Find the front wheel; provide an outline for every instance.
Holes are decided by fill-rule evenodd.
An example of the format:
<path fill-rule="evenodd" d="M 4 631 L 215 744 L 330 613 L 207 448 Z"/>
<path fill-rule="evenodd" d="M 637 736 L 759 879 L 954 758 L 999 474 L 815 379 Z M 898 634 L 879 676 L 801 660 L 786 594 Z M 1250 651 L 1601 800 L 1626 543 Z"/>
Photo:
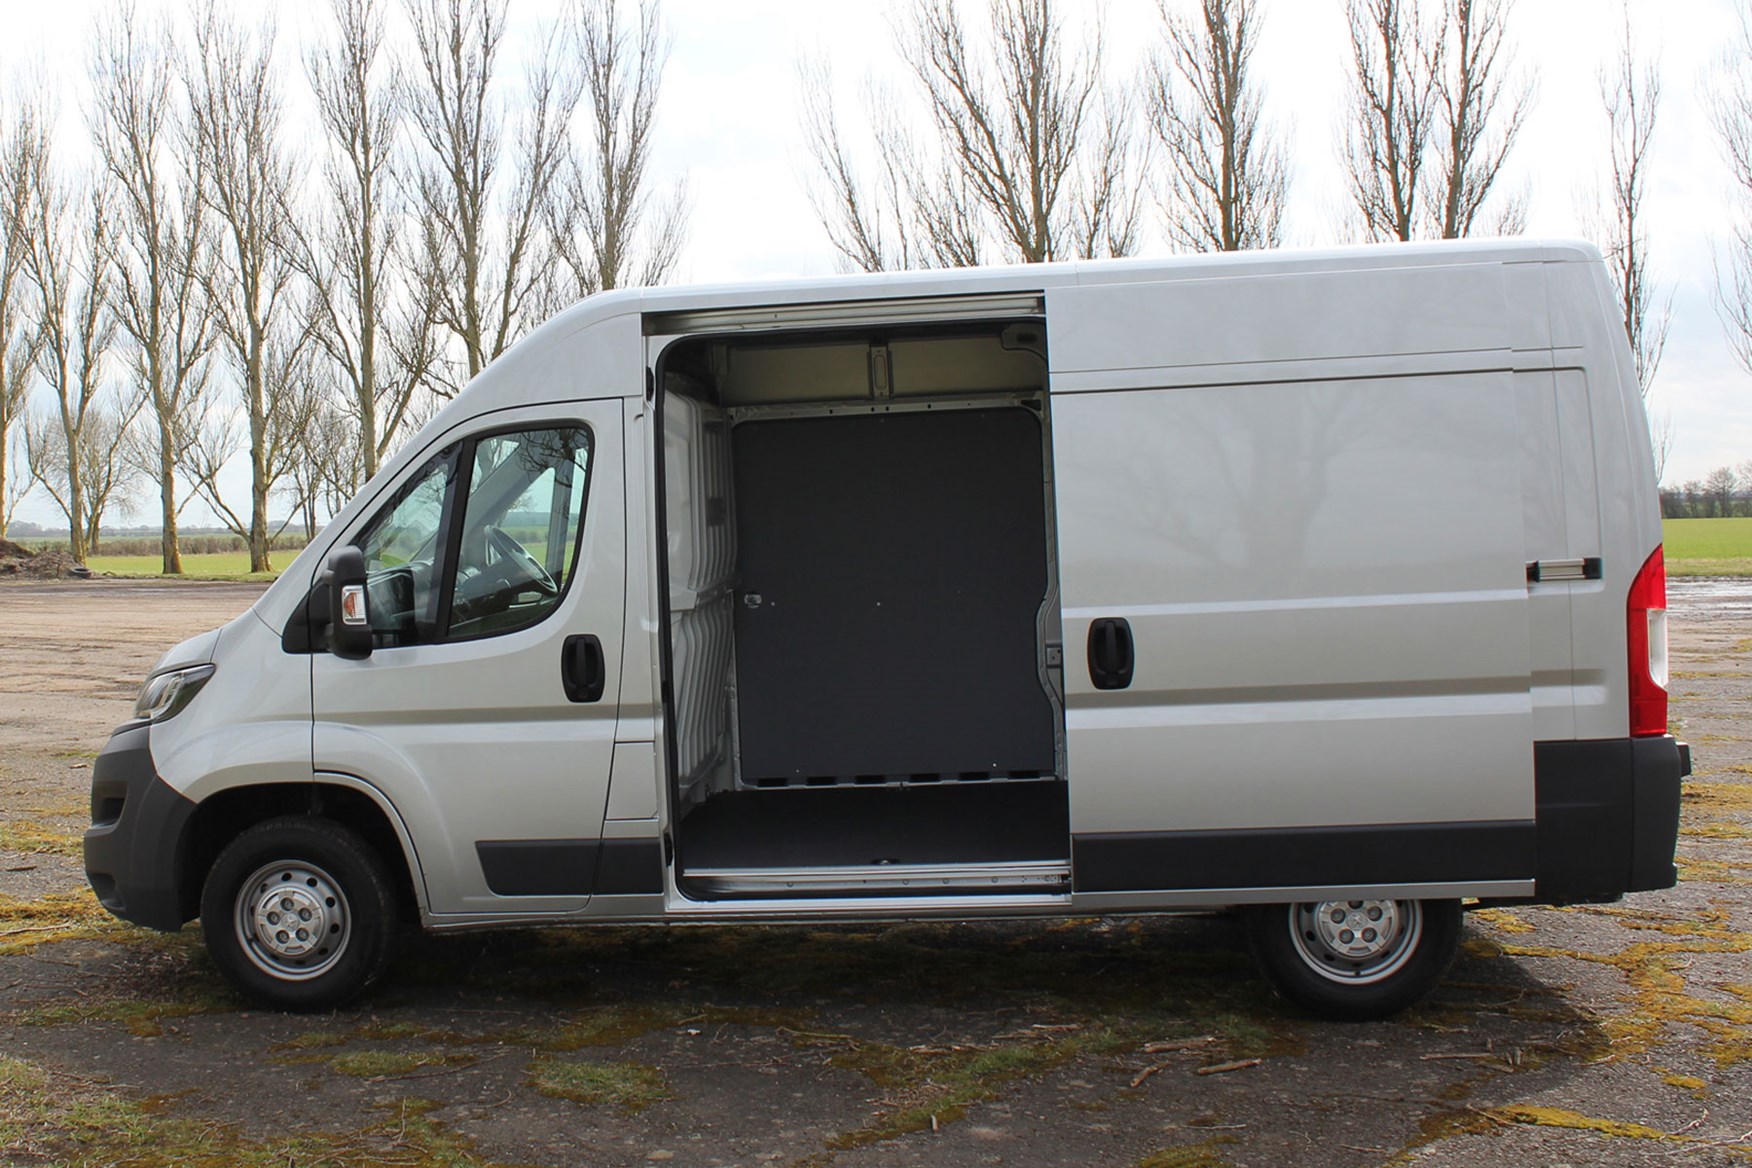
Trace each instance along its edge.
<path fill-rule="evenodd" d="M 335 1008 L 354 998 L 381 975 L 389 960 L 395 922 L 394 883 L 381 857 L 357 833 L 331 820 L 308 816 L 289 816 L 261 823 L 243 832 L 222 851 L 207 875 L 200 906 L 206 944 L 219 970 L 245 995 L 272 1008 L 315 1012 Z"/>
<path fill-rule="evenodd" d="M 1335 1020 L 1364 1021 L 1388 1018 L 1425 997 L 1446 971 L 1456 952 L 1462 926 L 1458 900 L 1348 900 L 1254 906 L 1247 916 L 1252 951 L 1279 994 L 1312 1013 Z"/>

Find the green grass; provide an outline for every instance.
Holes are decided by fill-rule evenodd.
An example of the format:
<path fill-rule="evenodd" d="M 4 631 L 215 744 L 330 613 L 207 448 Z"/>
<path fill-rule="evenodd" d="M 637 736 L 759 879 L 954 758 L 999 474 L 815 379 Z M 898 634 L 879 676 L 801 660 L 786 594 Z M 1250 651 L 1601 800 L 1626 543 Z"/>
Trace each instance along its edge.
<path fill-rule="evenodd" d="M 271 580 L 278 572 L 250 574 L 247 551 L 228 553 L 183 555 L 184 578 L 239 580 Z M 100 554 L 89 557 L 87 566 L 95 573 L 127 577 L 157 577 L 162 575 L 162 559 L 159 555 L 113 556 Z M 284 567 L 298 554 L 294 551 L 276 551 L 270 560 L 279 568 Z"/>
<path fill-rule="evenodd" d="M 1714 518 L 1710 519 L 1668 519 L 1663 521 L 1663 539 L 1667 571 L 1670 576 L 1752 576 L 1752 518 Z"/>

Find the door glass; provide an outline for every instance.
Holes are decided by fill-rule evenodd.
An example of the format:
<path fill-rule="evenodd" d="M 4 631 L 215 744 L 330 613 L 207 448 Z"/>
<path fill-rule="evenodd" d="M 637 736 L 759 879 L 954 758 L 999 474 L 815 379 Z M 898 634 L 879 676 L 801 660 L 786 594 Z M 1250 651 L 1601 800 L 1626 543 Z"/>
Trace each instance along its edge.
<path fill-rule="evenodd" d="M 368 614 L 378 648 L 427 642 L 436 639 L 439 593 L 436 569 L 441 557 L 446 494 L 457 456 L 455 446 L 438 453 L 412 477 L 358 539 L 368 571 Z"/>
<path fill-rule="evenodd" d="M 457 572 L 449 620 L 449 637 L 459 639 L 512 631 L 538 622 L 557 606 L 572 573 L 586 494 L 590 445 L 588 431 L 578 426 L 500 434 L 480 439 L 474 446 L 457 559 Z"/>

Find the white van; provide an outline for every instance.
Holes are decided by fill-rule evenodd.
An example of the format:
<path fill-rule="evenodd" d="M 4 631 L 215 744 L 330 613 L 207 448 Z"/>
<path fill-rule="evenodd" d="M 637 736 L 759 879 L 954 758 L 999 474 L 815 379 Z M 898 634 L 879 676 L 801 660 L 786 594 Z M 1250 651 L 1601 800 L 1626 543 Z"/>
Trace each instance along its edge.
<path fill-rule="evenodd" d="M 380 975 L 401 915 L 432 929 L 561 923 L 799 921 L 1136 914 L 1245 905 L 1255 949 L 1279 990 L 1316 1013 L 1378 1018 L 1423 996 L 1455 952 L 1463 903 L 1564 903 L 1671 886 L 1685 747 L 1666 734 L 1664 571 L 1646 422 L 1600 255 L 1580 243 L 1488 242 L 1102 262 L 607 293 L 570 308 L 507 352 L 418 433 L 243 617 L 166 653 L 95 767 L 85 865 L 100 900 L 119 917 L 164 930 L 201 916 L 214 960 L 247 995 L 286 1009 L 332 1008 Z"/>

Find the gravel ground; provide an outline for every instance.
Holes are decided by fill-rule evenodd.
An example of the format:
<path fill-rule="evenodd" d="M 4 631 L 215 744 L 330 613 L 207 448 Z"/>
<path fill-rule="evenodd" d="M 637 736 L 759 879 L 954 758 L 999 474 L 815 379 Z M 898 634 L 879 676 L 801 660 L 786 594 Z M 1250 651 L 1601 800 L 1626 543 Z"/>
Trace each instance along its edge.
<path fill-rule="evenodd" d="M 1252 970 L 1235 922 L 1223 917 L 961 926 L 603 929 L 408 939 L 386 986 L 364 1005 L 329 1016 L 295 1017 L 251 1010 L 230 995 L 204 958 L 195 928 L 167 939 L 111 921 L 89 901 L 76 858 L 91 760 L 163 647 L 240 612 L 260 586 L 106 581 L 0 585 L 0 1159 L 17 1164 L 1051 1165 L 1072 1163 L 1179 1168 L 1225 1165 L 1727 1165 L 1752 1161 L 1752 848 L 1752 581 L 1672 584 L 1675 728 L 1694 744 L 1698 771 L 1686 796 L 1679 887 L 1601 907 L 1475 912 L 1456 968 L 1429 1003 L 1392 1022 L 1349 1026 L 1311 1022 L 1279 1004 Z"/>

